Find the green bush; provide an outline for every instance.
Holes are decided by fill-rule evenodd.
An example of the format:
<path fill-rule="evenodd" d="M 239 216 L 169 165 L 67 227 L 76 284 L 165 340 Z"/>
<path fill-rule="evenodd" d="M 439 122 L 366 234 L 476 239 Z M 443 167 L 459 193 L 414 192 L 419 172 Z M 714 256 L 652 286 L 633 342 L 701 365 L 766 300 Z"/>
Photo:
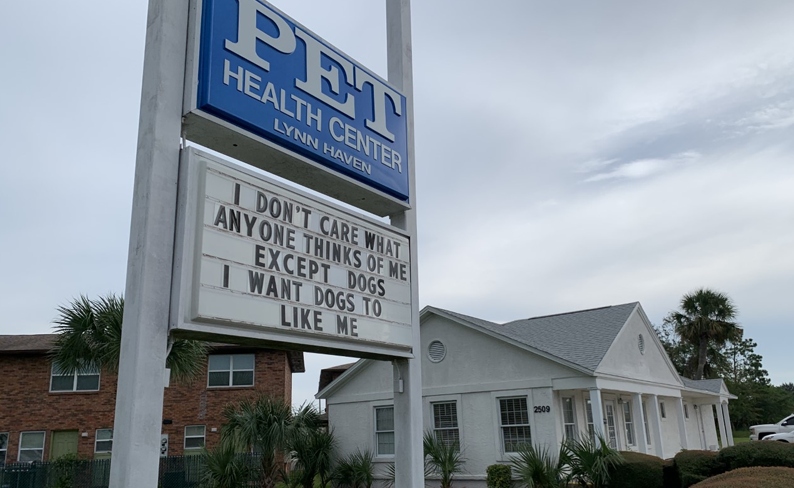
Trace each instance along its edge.
<path fill-rule="evenodd" d="M 751 467 L 749 468 L 741 468 L 724 473 L 696 484 L 691 488 L 781 488 L 794 486 L 794 469 L 782 467 Z"/>
<path fill-rule="evenodd" d="M 757 442 L 744 443 L 722 449 L 717 456 L 716 461 L 720 472 L 725 472 L 744 467 L 785 467 L 794 468 L 794 445 L 786 443 L 769 441 L 759 441 Z"/>
<path fill-rule="evenodd" d="M 663 464 L 663 488 L 681 488 L 681 484 L 679 479 L 678 472 L 674 463 L 673 459 L 666 459 Z"/>
<path fill-rule="evenodd" d="M 512 480 L 512 470 L 510 465 L 495 464 L 487 467 L 486 472 L 486 480 L 487 488 L 511 488 L 513 483 Z"/>
<path fill-rule="evenodd" d="M 677 472 L 680 488 L 687 488 L 714 475 L 718 474 L 722 472 L 717 463 L 717 452 L 712 451 L 694 450 L 686 450 L 678 453 L 674 458 L 674 465 Z"/>
<path fill-rule="evenodd" d="M 610 472 L 609 485 L 610 488 L 663 488 L 663 469 L 664 461 L 655 456 L 633 452 L 621 452 L 624 462 L 623 464 L 613 467 Z"/>

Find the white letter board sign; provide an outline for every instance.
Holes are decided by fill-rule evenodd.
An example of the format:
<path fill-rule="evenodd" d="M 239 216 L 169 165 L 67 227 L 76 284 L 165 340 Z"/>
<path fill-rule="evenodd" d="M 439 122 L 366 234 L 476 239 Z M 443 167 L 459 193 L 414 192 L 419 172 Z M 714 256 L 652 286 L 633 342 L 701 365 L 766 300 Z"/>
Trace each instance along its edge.
<path fill-rule="evenodd" d="M 294 345 L 296 349 L 370 357 L 412 357 L 409 243 L 407 234 L 387 224 L 363 216 L 194 149 L 182 150 L 171 331 L 179 336 L 264 345 L 279 343 L 281 348 Z"/>

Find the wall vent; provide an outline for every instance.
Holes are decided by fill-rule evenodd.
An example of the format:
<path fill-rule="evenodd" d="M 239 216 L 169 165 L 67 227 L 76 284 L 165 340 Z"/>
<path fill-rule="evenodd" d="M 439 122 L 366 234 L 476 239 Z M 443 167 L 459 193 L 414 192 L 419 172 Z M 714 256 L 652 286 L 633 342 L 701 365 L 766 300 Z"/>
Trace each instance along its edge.
<path fill-rule="evenodd" d="M 642 354 L 644 354 L 645 350 L 645 343 L 644 338 L 642 334 L 639 334 L 638 342 L 638 346 L 641 353 Z"/>
<path fill-rule="evenodd" d="M 446 348 L 444 344 L 438 340 L 434 340 L 429 344 L 428 351 L 429 359 L 433 362 L 437 363 L 441 361 L 445 358 L 446 354 Z"/>

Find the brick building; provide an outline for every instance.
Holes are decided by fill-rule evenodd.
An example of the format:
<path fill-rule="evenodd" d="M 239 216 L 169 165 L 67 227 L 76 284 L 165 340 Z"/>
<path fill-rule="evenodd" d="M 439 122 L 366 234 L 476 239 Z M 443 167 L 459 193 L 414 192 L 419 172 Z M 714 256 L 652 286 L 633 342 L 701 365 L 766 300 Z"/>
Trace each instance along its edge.
<path fill-rule="evenodd" d="M 0 335 L 0 377 L 3 381 L 0 397 L 0 464 L 24 461 L 47 460 L 71 453 L 88 458 L 103 458 L 111 456 L 117 375 L 104 370 L 65 375 L 52 365 L 47 355 L 56 337 L 52 334 L 37 335 Z M 173 384 L 165 389 L 162 434 L 164 449 L 169 456 L 196 453 L 204 446 L 212 447 L 219 441 L 222 422 L 222 410 L 226 404 L 265 393 L 283 397 L 291 404 L 292 386 L 292 373 L 305 372 L 302 353 L 270 350 L 230 345 L 215 345 L 208 356 L 203 373 L 190 384 Z"/>

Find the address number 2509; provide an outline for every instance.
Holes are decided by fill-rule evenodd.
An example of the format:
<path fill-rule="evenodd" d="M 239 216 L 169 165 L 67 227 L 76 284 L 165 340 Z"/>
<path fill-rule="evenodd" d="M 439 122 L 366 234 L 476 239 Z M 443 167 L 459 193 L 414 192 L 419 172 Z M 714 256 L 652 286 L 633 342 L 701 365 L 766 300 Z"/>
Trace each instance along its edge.
<path fill-rule="evenodd" d="M 534 406 L 534 413 L 549 413 L 551 410 L 550 406 Z"/>

